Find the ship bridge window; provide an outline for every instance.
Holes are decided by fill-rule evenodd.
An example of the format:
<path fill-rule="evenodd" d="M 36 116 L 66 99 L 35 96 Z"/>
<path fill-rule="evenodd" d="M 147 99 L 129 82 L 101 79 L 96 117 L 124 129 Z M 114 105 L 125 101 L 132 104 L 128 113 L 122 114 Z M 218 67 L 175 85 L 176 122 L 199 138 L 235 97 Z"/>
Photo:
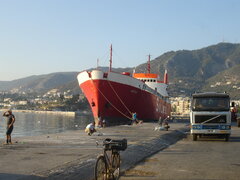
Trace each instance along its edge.
<path fill-rule="evenodd" d="M 103 78 L 107 78 L 108 77 L 108 73 L 104 73 L 103 76 Z"/>

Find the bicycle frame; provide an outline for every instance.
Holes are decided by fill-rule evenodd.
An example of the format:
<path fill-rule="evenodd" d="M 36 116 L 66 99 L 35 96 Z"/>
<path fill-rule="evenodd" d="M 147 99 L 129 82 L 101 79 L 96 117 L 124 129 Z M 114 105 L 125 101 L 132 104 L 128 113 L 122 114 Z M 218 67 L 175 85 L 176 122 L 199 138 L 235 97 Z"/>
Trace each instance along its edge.
<path fill-rule="evenodd" d="M 116 180 L 119 178 L 120 174 L 120 163 L 121 165 L 120 152 L 121 150 L 125 150 L 127 145 L 127 141 L 125 139 L 121 141 L 117 141 L 117 140 L 114 142 L 113 143 L 111 139 L 105 139 L 108 141 L 104 141 L 103 146 L 104 146 L 103 151 L 103 153 L 99 156 L 98 156 L 94 170 L 95 178 L 95 180 L 109 180 L 113 179 Z M 119 144 L 120 142 L 120 146 Z"/>
<path fill-rule="evenodd" d="M 117 155 L 120 156 L 119 152 L 115 150 L 104 150 L 103 155 L 104 153 L 104 157 L 106 162 L 107 170 L 109 170 L 108 174 L 109 173 L 112 175 L 114 172 L 116 168 L 117 167 L 113 167 L 113 155 Z"/>

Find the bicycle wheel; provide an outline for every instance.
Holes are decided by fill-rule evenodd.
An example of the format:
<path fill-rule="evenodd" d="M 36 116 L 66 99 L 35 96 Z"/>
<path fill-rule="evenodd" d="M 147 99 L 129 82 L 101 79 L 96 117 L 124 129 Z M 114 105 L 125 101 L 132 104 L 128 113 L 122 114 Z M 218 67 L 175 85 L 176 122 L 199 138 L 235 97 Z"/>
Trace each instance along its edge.
<path fill-rule="evenodd" d="M 96 180 L 106 180 L 107 178 L 107 174 L 106 163 L 105 159 L 103 155 L 99 156 L 96 162 L 94 171 L 95 179 Z"/>
<path fill-rule="evenodd" d="M 112 160 L 113 174 L 114 179 L 117 180 L 119 178 L 120 174 L 120 154 L 118 153 L 113 153 L 112 156 Z"/>

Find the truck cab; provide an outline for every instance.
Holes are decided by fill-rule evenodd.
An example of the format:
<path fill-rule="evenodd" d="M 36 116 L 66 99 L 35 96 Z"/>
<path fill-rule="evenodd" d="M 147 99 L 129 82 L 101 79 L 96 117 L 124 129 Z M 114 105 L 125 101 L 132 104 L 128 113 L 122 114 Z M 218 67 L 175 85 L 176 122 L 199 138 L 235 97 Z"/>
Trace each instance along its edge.
<path fill-rule="evenodd" d="M 196 141 L 198 137 L 200 137 L 206 135 L 212 135 L 220 137 L 225 138 L 225 141 L 228 141 L 231 133 L 231 121 L 230 102 L 230 98 L 228 94 L 226 93 L 206 92 L 204 93 L 196 93 L 192 94 L 190 110 L 190 114 L 191 132 L 193 139 L 193 141 Z"/>

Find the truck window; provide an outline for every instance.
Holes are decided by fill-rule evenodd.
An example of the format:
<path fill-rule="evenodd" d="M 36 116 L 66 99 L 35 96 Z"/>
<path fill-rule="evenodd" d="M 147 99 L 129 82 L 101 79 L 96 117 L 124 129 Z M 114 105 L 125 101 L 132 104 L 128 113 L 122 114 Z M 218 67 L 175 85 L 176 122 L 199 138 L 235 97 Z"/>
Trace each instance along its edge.
<path fill-rule="evenodd" d="M 192 110 L 195 111 L 204 111 L 208 110 L 213 111 L 228 111 L 230 107 L 230 102 L 229 98 L 223 97 L 195 97 L 197 98 L 193 98 L 192 103 Z"/>

